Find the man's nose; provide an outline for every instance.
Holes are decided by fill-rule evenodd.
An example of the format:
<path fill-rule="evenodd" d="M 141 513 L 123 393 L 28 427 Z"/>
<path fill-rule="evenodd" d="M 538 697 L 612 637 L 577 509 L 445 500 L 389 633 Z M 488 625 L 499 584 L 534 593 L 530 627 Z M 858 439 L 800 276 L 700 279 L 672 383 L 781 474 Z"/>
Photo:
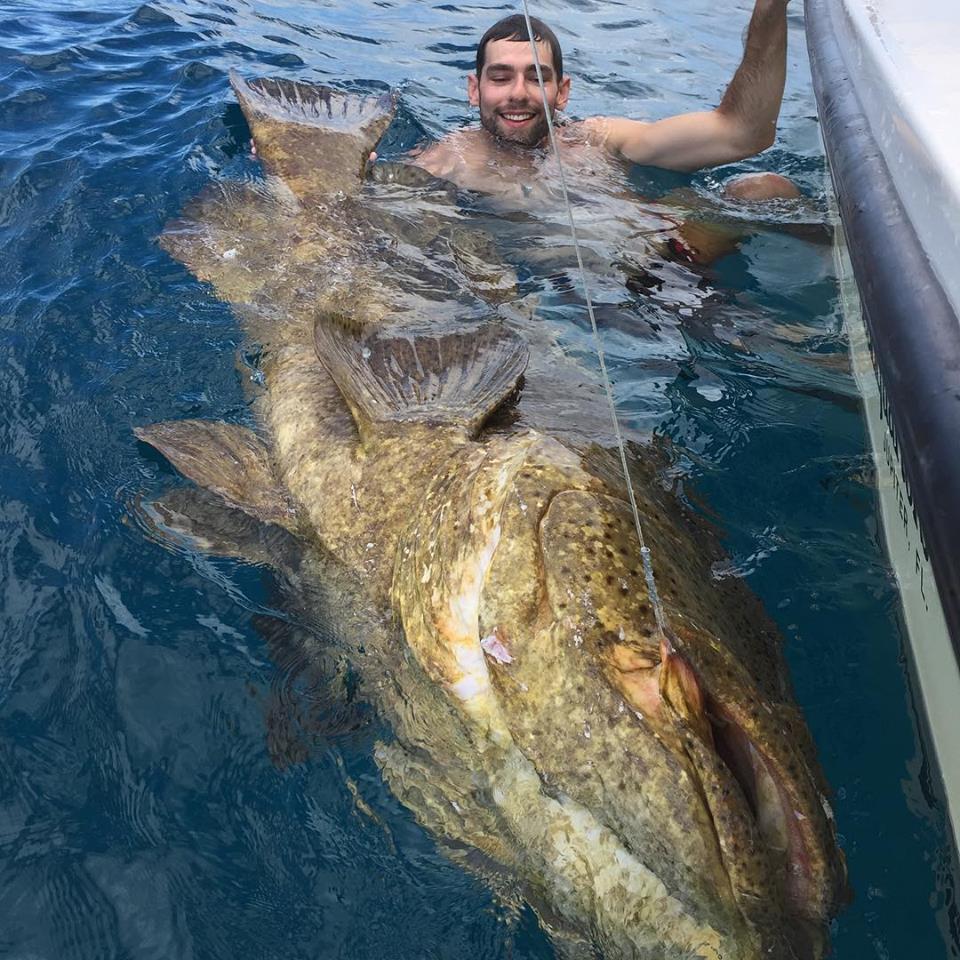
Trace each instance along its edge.
<path fill-rule="evenodd" d="M 511 97 L 518 99 L 526 99 L 527 79 L 525 74 L 519 73 L 515 75 L 510 92 Z"/>

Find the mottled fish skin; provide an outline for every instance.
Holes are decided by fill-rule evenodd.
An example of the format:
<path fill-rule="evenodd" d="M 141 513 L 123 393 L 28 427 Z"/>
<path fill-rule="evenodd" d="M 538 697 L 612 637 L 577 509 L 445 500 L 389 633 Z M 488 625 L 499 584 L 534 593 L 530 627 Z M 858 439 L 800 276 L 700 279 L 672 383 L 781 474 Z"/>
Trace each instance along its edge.
<path fill-rule="evenodd" d="M 378 745 L 375 755 L 392 790 L 436 836 L 499 863 L 558 926 L 588 936 L 608 959 L 815 960 L 826 950 L 822 930 L 842 899 L 846 876 L 810 738 L 791 694 L 776 631 L 742 584 L 710 576 L 720 554 L 714 534 L 691 518 L 659 483 L 655 456 L 634 464 L 637 499 L 671 631 L 658 631 L 623 486 L 604 451 L 574 448 L 535 430 L 503 428 L 485 434 L 484 422 L 518 387 L 527 355 L 517 339 L 462 320 L 482 316 L 472 294 L 446 304 L 423 296 L 392 245 L 372 243 L 371 226 L 359 198 L 362 163 L 386 127 L 377 107 L 277 82 L 234 83 L 269 171 L 284 182 L 265 188 L 216 186 L 164 235 L 163 245 L 238 309 L 252 338 L 264 347 L 257 409 L 261 438 L 190 425 L 141 431 L 191 477 L 246 514 L 286 528 L 306 546 L 295 575 L 306 593 L 340 609 L 341 632 L 395 739 Z M 449 248 L 482 283 L 495 253 L 486 238 L 447 236 Z M 237 455 L 209 465 L 195 454 L 207 435 Z M 263 502 L 263 491 L 277 488 L 279 507 Z M 221 532 L 222 549 L 236 556 L 240 548 Z"/>
<path fill-rule="evenodd" d="M 600 839 L 576 853 L 588 863 L 563 898 L 554 888 L 551 903 L 569 918 L 608 928 L 603 947 L 614 956 L 688 956 L 692 946 L 684 939 L 693 923 L 721 955 L 790 957 L 797 941 L 811 952 L 843 889 L 844 875 L 818 781 L 802 749 L 807 738 L 788 696 L 767 697 L 718 636 L 699 626 L 686 611 L 709 618 L 711 604 L 731 599 L 709 576 L 709 553 L 693 539 L 695 528 L 656 486 L 637 489 L 654 557 L 672 558 L 661 566 L 664 603 L 687 667 L 717 714 L 691 714 L 666 685 L 665 658 L 639 561 L 633 522 L 624 496 L 590 473 L 580 456 L 552 439 L 528 433 L 489 442 L 432 482 L 420 515 L 403 538 L 393 591 L 409 643 L 429 677 L 445 688 L 467 723 L 501 812 L 519 833 L 524 814 L 569 836 L 566 816 L 573 809 L 592 837 L 617 836 L 621 855 L 636 854 L 670 895 L 671 907 L 654 922 L 627 893 L 598 895 L 613 862 Z M 754 783 L 719 759 L 712 739 L 717 723 L 733 724 L 764 763 L 773 797 L 760 798 L 763 824 L 744 793 Z M 494 784 L 527 763 L 561 808 L 542 798 L 538 812 L 522 778 L 510 781 L 515 794 Z M 792 814 L 798 825 L 780 851 L 768 849 L 781 821 Z M 483 654 L 482 638 L 496 636 L 510 655 L 509 663 Z M 546 858 L 534 870 L 547 870 L 555 849 L 542 837 L 539 854 Z"/>

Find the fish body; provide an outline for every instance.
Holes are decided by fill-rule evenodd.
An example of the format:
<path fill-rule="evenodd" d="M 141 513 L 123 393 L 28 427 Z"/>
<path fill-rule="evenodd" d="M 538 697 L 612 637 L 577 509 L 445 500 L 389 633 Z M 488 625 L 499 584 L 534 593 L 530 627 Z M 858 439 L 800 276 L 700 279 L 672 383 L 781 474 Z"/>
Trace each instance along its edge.
<path fill-rule="evenodd" d="M 514 331 L 481 317 L 512 285 L 486 238 L 444 236 L 459 282 L 442 275 L 449 298 L 419 291 L 426 279 L 404 267 L 403 243 L 435 243 L 444 230 L 424 218 L 398 239 L 363 211 L 361 183 L 366 158 L 390 122 L 390 98 L 363 99 L 288 81 L 233 81 L 269 176 L 268 187 L 221 187 L 201 198 L 164 234 L 163 245 L 235 306 L 262 351 L 257 433 L 225 424 L 185 421 L 142 428 L 137 434 L 227 507 L 298 539 L 305 551 L 296 578 L 335 586 L 333 603 L 364 612 L 344 628 L 362 636 L 361 671 L 395 738 L 377 745 L 376 758 L 393 791 L 450 850 L 474 850 L 515 880 L 556 938 L 597 947 L 605 958 L 814 959 L 825 952 L 824 929 L 844 895 L 845 872 L 811 739 L 791 695 L 776 631 L 742 585 L 710 576 L 719 552 L 712 536 L 657 481 L 653 455 L 634 464 L 637 504 L 654 562 L 665 621 L 660 623 L 648 587 L 626 490 L 605 451 L 572 446 L 534 428 L 486 425 L 531 373 L 528 346 Z M 201 535 L 203 524 L 183 504 L 165 509 L 167 526 L 185 530 L 215 553 L 242 554 L 227 533 Z"/>

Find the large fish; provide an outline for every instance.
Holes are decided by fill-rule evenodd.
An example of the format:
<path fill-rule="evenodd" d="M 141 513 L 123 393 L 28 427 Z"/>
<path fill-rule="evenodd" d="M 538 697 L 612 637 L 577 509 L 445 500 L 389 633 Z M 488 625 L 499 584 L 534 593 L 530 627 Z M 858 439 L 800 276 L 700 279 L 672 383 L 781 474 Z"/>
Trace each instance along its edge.
<path fill-rule="evenodd" d="M 523 337 L 482 313 L 512 286 L 486 244 L 429 212 L 409 223 L 370 214 L 376 204 L 363 184 L 366 159 L 390 123 L 393 103 L 292 82 L 232 80 L 268 176 L 266 184 L 220 185 L 201 196 L 163 236 L 162 245 L 235 306 L 260 350 L 256 431 L 223 423 L 181 420 L 136 431 L 206 492 L 178 491 L 154 504 L 153 515 L 206 550 L 272 563 L 307 600 L 338 612 L 340 638 L 394 736 L 376 747 L 376 758 L 394 794 L 452 851 L 469 851 L 520 888 L 557 942 L 576 956 L 723 960 L 822 957 L 826 927 L 845 893 L 845 870 L 809 733 L 792 698 L 776 631 L 742 584 L 710 575 L 720 553 L 711 532 L 688 515 L 658 481 L 653 453 L 634 463 L 638 507 L 654 562 L 667 627 L 658 627 L 624 486 L 607 455 L 494 415 L 521 390 L 535 392 L 539 376 Z M 239 517 L 261 524 L 260 537 L 239 536 Z M 440 268 L 409 252 L 419 243 L 447 265 Z M 278 543 L 298 542 L 295 562 Z"/>

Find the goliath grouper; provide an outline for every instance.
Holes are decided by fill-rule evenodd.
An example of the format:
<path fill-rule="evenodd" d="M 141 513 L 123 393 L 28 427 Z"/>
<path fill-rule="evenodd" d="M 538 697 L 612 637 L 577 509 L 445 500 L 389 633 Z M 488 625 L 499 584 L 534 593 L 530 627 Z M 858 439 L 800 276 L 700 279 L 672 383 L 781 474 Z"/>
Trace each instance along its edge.
<path fill-rule="evenodd" d="M 222 423 L 182 420 L 136 431 L 207 493 L 158 501 L 157 514 L 209 551 L 264 559 L 263 548 L 248 550 L 209 523 L 211 501 L 300 541 L 303 556 L 291 581 L 326 585 L 332 607 L 341 606 L 344 641 L 394 738 L 376 747 L 376 758 L 392 790 L 449 850 L 470 851 L 513 879 L 560 944 L 614 958 L 750 960 L 821 957 L 826 949 L 825 928 L 845 894 L 845 870 L 810 736 L 793 700 L 774 629 L 742 584 L 710 576 L 719 551 L 709 533 L 679 506 L 642 459 L 636 466 L 637 499 L 668 625 L 660 631 L 639 559 L 639 546 L 623 484 L 600 451 L 580 449 L 536 430 L 486 423 L 519 389 L 528 361 L 527 343 L 500 323 L 462 321 L 469 297 L 450 281 L 447 299 L 429 298 L 397 239 L 364 210 L 364 164 L 391 120 L 393 103 L 288 81 L 232 79 L 268 177 L 266 185 L 220 185 L 204 193 L 161 239 L 164 247 L 233 303 L 261 350 L 257 432 Z M 460 258 L 460 287 L 491 285 L 481 257 Z M 411 226 L 425 243 L 439 243 L 428 217 Z"/>

